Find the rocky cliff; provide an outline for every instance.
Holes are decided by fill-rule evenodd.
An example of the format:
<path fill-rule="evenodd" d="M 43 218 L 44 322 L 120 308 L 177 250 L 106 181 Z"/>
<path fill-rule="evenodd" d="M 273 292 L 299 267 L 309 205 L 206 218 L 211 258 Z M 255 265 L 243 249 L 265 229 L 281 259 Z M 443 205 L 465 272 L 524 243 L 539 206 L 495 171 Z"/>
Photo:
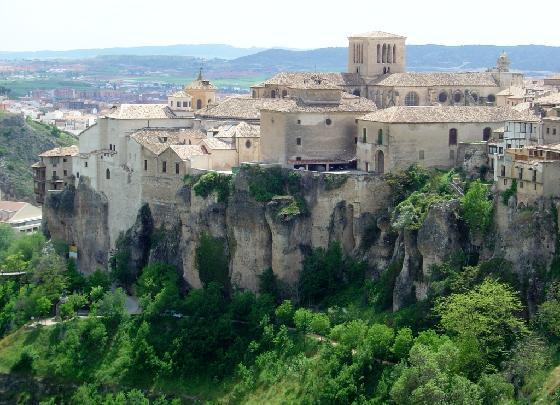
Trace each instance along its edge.
<path fill-rule="evenodd" d="M 359 174 L 325 174 L 298 172 L 291 187 L 297 191 L 259 201 L 252 187 L 254 172 L 242 169 L 234 178 L 229 197 L 220 202 L 215 192 L 201 198 L 190 185 L 181 186 L 172 199 L 148 199 L 135 224 L 130 230 L 122 230 L 128 249 L 127 264 L 137 273 L 147 261 L 163 261 L 174 264 L 181 270 L 187 287 L 199 288 L 203 285 L 195 255 L 204 235 L 218 241 L 228 261 L 228 277 L 233 286 L 258 292 L 259 275 L 269 268 L 288 286 L 295 290 L 304 258 L 312 248 L 325 247 L 335 241 L 339 241 L 345 254 L 367 263 L 370 277 L 376 278 L 392 263 L 403 263 L 397 272 L 393 295 L 393 309 L 397 310 L 409 302 L 428 297 L 431 267 L 458 255 L 481 260 L 500 258 L 511 262 L 513 271 L 526 286 L 523 290 L 529 300 L 542 290 L 542 277 L 556 256 L 557 242 L 557 212 L 554 203 L 547 201 L 534 208 L 506 206 L 499 201 L 495 202 L 493 230 L 485 237 L 471 235 L 460 215 L 459 200 L 433 203 L 419 229 L 396 232 L 391 228 L 392 189 L 386 179 L 379 176 Z M 107 237 L 107 202 L 104 196 L 92 190 L 83 178 L 78 188 L 51 195 L 45 204 L 44 216 L 47 230 L 54 239 L 62 239 L 78 246 L 80 270 L 88 273 L 99 267 L 107 268 L 110 252 Z"/>

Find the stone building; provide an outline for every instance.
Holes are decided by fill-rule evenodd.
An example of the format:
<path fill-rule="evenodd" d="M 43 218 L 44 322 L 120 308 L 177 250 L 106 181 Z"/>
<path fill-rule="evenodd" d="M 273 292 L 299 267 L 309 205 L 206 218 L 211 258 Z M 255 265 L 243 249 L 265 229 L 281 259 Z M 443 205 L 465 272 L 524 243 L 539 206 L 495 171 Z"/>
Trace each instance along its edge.
<path fill-rule="evenodd" d="M 268 163 L 278 163 L 285 167 L 324 170 L 350 168 L 355 166 L 356 146 L 356 119 L 364 114 L 376 110 L 375 104 L 368 100 L 342 92 L 340 88 L 322 80 L 322 76 L 318 76 L 300 85 L 294 85 L 289 88 L 292 95 L 288 98 L 279 100 L 275 104 L 261 110 L 261 161 Z"/>
<path fill-rule="evenodd" d="M 320 73 L 325 81 L 342 89 L 348 93 L 368 98 L 374 101 L 379 108 L 385 108 L 393 106 L 416 106 L 433 105 L 456 106 L 476 105 L 489 106 L 496 105 L 498 92 L 511 87 L 523 87 L 523 75 L 509 71 L 509 59 L 505 53 L 498 57 L 496 66 L 485 72 L 438 72 L 432 73 L 406 72 L 406 38 L 398 35 L 377 31 L 349 36 L 348 68 L 347 73 Z M 290 89 L 299 85 L 313 75 L 312 71 L 311 72 L 281 73 L 251 88 L 251 97 L 256 98 L 284 98 L 292 96 Z"/>
<path fill-rule="evenodd" d="M 460 144 L 465 143 L 487 141 L 491 138 L 493 130 L 503 126 L 506 121 L 527 118 L 524 114 L 505 107 L 466 107 L 434 106 L 405 107 L 401 106 L 379 110 L 364 116 L 358 119 L 358 138 L 357 148 L 358 168 L 362 171 L 383 173 L 415 164 L 425 167 L 451 168 L 457 164 L 457 155 Z"/>
<path fill-rule="evenodd" d="M 543 125 L 543 144 L 555 144 L 560 143 L 560 106 L 557 107 L 553 107 L 546 111 L 545 115 L 542 119 Z"/>
<path fill-rule="evenodd" d="M 34 185 L 34 192 L 37 203 L 42 204 L 45 198 L 46 192 L 50 190 L 62 190 L 66 184 L 72 184 L 73 174 L 73 160 L 78 154 L 78 146 L 71 146 L 69 147 L 59 147 L 44 152 L 39 155 L 39 162 L 32 165 Z"/>
<path fill-rule="evenodd" d="M 539 198 L 544 197 L 556 197 L 560 196 L 560 183 L 558 180 L 560 177 L 560 144 L 554 144 L 552 145 L 545 145 L 527 146 L 523 148 L 506 150 L 505 154 L 498 160 L 497 173 L 497 179 L 496 183 L 498 190 L 502 192 L 510 188 L 515 181 L 517 188 L 517 203 L 532 204 Z"/>
<path fill-rule="evenodd" d="M 203 78 L 202 69 L 201 69 L 197 78 L 197 79 L 185 87 L 185 92 L 192 97 L 192 107 L 197 110 L 199 110 L 208 106 L 216 103 L 216 87 L 208 80 Z"/>

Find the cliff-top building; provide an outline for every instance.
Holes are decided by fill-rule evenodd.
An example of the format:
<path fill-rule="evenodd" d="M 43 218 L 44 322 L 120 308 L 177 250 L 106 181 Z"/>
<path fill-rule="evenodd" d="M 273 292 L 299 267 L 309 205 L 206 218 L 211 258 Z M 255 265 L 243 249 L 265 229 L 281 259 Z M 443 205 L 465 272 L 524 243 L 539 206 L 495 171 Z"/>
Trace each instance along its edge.
<path fill-rule="evenodd" d="M 327 82 L 340 88 L 351 94 L 362 96 L 374 101 L 378 107 L 436 105 L 455 106 L 478 105 L 496 105 L 496 97 L 499 92 L 512 86 L 523 87 L 523 74 L 509 72 L 510 63 L 506 54 L 502 54 L 497 58 L 497 66 L 485 72 L 437 72 L 423 73 L 406 71 L 406 37 L 379 31 L 349 36 L 348 68 L 346 73 L 331 73 L 321 74 Z M 294 73 L 281 73 L 251 88 L 252 98 L 284 98 L 292 95 L 290 89 L 302 83 L 310 77 L 312 72 L 298 72 Z"/>

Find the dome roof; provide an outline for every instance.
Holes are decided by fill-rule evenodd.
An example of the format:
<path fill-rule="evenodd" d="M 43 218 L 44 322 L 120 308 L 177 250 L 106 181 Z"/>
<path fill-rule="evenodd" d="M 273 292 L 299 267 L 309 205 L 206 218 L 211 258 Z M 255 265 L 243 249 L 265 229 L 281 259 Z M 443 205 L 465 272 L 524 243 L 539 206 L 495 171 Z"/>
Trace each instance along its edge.
<path fill-rule="evenodd" d="M 216 87 L 212 84 L 211 84 L 209 80 L 204 79 L 202 75 L 202 70 L 201 68 L 198 76 L 197 79 L 192 82 L 185 87 L 185 90 L 216 90 Z"/>

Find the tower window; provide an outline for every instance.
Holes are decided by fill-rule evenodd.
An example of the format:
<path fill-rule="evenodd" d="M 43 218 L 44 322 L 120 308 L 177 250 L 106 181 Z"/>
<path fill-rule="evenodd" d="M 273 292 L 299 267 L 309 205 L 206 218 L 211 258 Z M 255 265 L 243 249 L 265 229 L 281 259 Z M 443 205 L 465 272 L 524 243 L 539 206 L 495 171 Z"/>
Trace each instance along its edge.
<path fill-rule="evenodd" d="M 301 144 L 301 139 L 302 138 L 298 137 L 296 139 L 296 143 L 299 147 Z"/>
<path fill-rule="evenodd" d="M 441 91 L 438 96 L 438 100 L 440 103 L 444 103 L 448 100 L 448 96 L 446 92 L 445 91 Z"/>
<path fill-rule="evenodd" d="M 163 161 L 162 164 L 162 172 L 164 173 L 168 172 L 167 171 L 166 161 Z"/>
<path fill-rule="evenodd" d="M 107 167 L 106 172 L 106 179 L 110 179 L 110 171 Z"/>
<path fill-rule="evenodd" d="M 180 165 L 179 163 L 175 163 L 175 173 L 178 174 L 179 174 L 180 170 Z"/>
<path fill-rule="evenodd" d="M 367 129 L 365 128 L 363 128 L 362 138 L 362 142 L 365 143 L 367 142 Z"/>

